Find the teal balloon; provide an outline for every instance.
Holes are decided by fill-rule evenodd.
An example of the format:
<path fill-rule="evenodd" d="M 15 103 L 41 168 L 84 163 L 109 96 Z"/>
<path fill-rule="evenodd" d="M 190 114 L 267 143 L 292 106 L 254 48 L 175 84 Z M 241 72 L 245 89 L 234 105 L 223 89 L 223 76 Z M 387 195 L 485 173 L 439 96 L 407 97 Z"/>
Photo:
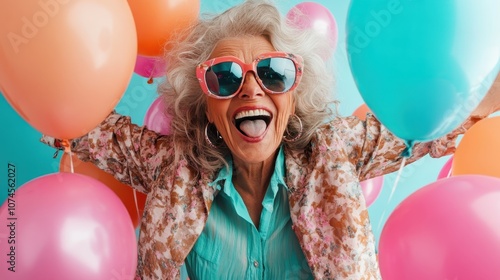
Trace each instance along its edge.
<path fill-rule="evenodd" d="M 346 46 L 352 74 L 359 91 L 366 104 L 378 119 L 395 135 L 409 143 L 433 140 L 445 135 L 459 126 L 477 106 L 490 88 L 500 68 L 500 1 L 496 0 L 352 0 L 349 7 L 346 24 Z"/>

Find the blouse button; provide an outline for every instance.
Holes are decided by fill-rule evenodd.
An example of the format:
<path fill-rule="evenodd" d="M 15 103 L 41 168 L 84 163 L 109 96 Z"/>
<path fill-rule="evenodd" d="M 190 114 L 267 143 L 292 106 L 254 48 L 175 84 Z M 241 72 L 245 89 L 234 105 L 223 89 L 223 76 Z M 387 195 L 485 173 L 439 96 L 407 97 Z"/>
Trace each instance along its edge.
<path fill-rule="evenodd" d="M 257 267 L 259 266 L 259 262 L 258 261 L 254 261 L 253 263 L 254 267 L 258 268 Z"/>

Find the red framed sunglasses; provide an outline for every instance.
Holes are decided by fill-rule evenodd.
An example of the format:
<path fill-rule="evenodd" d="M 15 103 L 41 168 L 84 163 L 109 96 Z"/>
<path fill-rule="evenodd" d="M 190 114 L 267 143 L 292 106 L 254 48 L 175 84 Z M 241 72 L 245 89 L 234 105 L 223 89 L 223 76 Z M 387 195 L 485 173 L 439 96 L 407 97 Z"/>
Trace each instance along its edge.
<path fill-rule="evenodd" d="M 234 97 L 241 90 L 247 71 L 253 71 L 258 83 L 266 93 L 275 94 L 279 94 L 288 92 L 296 88 L 300 81 L 303 71 L 303 60 L 301 56 L 283 52 L 270 52 L 259 55 L 252 63 L 247 64 L 235 57 L 231 56 L 227 56 L 211 59 L 198 65 L 196 71 L 197 78 L 204 93 L 214 98 L 221 99 L 228 99 Z"/>

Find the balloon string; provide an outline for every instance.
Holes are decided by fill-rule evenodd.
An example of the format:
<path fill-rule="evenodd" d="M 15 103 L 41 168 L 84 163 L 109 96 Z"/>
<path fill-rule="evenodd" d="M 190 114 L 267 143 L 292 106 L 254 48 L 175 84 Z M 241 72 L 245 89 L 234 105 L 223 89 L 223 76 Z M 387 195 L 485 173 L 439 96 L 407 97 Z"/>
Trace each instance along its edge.
<path fill-rule="evenodd" d="M 412 152 L 412 149 L 414 145 L 414 142 L 412 141 L 406 141 L 406 147 L 402 154 L 402 158 L 400 167 L 398 171 L 397 176 L 396 178 L 392 189 L 388 200 L 388 204 L 391 201 L 398 184 L 403 168 L 404 167 L 406 163 L 406 159 L 411 156 Z"/>
<path fill-rule="evenodd" d="M 73 157 L 71 150 L 69 150 L 70 164 L 70 172 L 73 173 L 74 173 Z"/>
<path fill-rule="evenodd" d="M 404 165 L 405 167 L 407 157 L 406 156 L 402 158 L 400 167 L 397 174 L 394 184 L 391 190 L 391 192 L 387 201 L 386 207 L 384 209 L 378 224 L 377 227 L 377 228 L 379 231 L 381 227 L 385 217 L 386 212 L 388 207 L 387 207 L 391 201 L 396 189 L 399 182 L 399 180 L 401 176 Z"/>
<path fill-rule="evenodd" d="M 401 166 L 400 167 L 396 178 L 388 200 L 388 202 L 390 202 L 393 196 L 398 184 L 399 180 L 400 179 L 403 168 L 405 166 L 406 160 L 408 158 L 404 157 L 403 158 L 401 162 Z"/>
<path fill-rule="evenodd" d="M 68 154 L 69 154 L 70 164 L 70 172 L 73 173 L 74 173 L 73 157 L 71 149 L 71 146 L 68 140 L 65 139 L 61 141 L 61 144 L 64 148 L 64 152 Z"/>
<path fill-rule="evenodd" d="M 449 171 L 448 169 L 447 177 L 445 178 L 450 178 L 452 174 L 452 170 L 451 165 Z"/>
<path fill-rule="evenodd" d="M 136 191 L 134 188 L 133 191 L 135 205 L 137 216 L 140 222 L 141 218 L 139 212 L 138 202 L 137 197 Z"/>

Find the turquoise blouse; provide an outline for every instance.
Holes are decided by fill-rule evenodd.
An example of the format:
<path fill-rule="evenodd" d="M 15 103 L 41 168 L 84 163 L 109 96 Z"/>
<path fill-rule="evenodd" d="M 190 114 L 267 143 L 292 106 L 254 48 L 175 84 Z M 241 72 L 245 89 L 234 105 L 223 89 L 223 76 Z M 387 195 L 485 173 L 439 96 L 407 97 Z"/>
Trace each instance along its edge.
<path fill-rule="evenodd" d="M 262 204 L 263 208 L 260 220 L 260 226 L 258 230 L 253 223 L 242 199 L 232 183 L 233 165 L 230 159 L 229 162 L 230 169 L 222 168 L 212 186 L 220 190 L 215 198 L 204 229 L 187 258 L 185 263 L 188 275 L 192 280 L 235 279 L 313 279 L 312 274 L 292 227 L 287 193 L 288 189 L 284 181 L 285 167 L 283 148 L 280 148 L 276 162 L 276 166 Z"/>

